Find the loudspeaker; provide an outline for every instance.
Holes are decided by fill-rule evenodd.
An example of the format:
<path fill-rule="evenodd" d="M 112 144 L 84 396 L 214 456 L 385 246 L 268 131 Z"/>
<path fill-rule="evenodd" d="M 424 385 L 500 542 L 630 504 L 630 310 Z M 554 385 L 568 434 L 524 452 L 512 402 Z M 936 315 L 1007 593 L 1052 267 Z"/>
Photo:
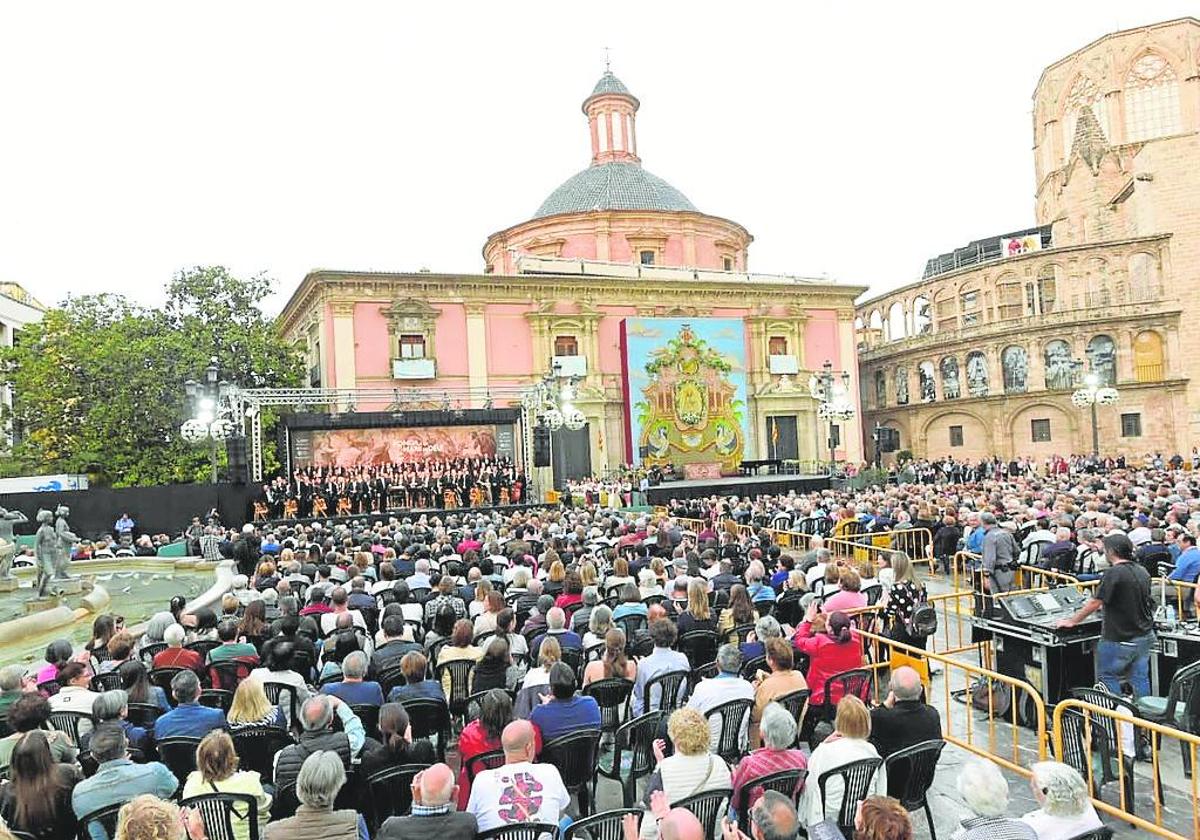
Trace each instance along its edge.
<path fill-rule="evenodd" d="M 226 438 L 226 450 L 228 465 L 227 469 L 229 480 L 235 484 L 246 484 L 248 480 L 248 463 L 246 438 L 242 436 Z"/>
<path fill-rule="evenodd" d="M 533 442 L 534 446 L 534 467 L 547 467 L 551 466 L 550 432 L 546 427 L 538 425 L 534 430 Z"/>

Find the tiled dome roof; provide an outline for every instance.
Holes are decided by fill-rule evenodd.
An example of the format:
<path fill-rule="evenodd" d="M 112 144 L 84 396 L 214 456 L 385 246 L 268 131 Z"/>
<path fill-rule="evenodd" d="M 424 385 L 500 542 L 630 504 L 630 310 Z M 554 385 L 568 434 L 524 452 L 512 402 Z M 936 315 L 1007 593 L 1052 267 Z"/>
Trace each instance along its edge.
<path fill-rule="evenodd" d="M 558 214 L 603 210 L 653 210 L 698 212 L 695 206 L 678 190 L 637 164 L 626 162 L 611 162 L 592 166 L 574 175 L 552 192 L 535 213 L 533 218 L 541 218 Z"/>
<path fill-rule="evenodd" d="M 629 91 L 621 81 L 610 71 L 606 71 L 601 77 L 595 86 L 591 94 L 593 96 L 612 93 L 630 95 Z"/>

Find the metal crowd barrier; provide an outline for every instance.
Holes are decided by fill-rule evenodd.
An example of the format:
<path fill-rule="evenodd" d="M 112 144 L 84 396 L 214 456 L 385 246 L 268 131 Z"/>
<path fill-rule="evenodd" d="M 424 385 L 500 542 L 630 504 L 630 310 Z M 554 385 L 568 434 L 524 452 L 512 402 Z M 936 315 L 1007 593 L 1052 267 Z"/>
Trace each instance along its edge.
<path fill-rule="evenodd" d="M 1176 840 L 1200 837 L 1200 774 L 1192 770 L 1189 781 L 1191 826 L 1189 833 L 1179 833 L 1180 824 L 1170 827 L 1164 824 L 1164 815 L 1179 814 L 1165 807 L 1161 758 L 1173 751 L 1166 748 L 1164 738 L 1178 745 L 1185 767 L 1195 768 L 1200 746 L 1199 736 L 1137 717 L 1121 709 L 1110 709 L 1077 699 L 1066 699 L 1055 705 L 1052 720 L 1052 734 L 1056 759 L 1075 767 L 1088 783 L 1096 809 L 1156 836 Z M 1136 781 L 1150 786 L 1153 809 L 1153 820 L 1136 814 L 1134 759 L 1137 742 L 1143 738 L 1149 743 L 1151 756 L 1149 778 Z M 1115 805 L 1099 796 L 1111 782 L 1117 782 Z"/>

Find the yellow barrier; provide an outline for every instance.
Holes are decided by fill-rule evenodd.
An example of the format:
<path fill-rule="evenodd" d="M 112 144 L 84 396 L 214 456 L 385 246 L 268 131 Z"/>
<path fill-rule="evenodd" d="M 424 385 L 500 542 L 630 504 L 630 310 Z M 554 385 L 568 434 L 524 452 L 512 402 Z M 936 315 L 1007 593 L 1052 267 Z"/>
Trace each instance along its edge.
<path fill-rule="evenodd" d="M 1195 769 L 1200 745 L 1200 737 L 1183 731 L 1075 699 L 1066 699 L 1058 703 L 1054 710 L 1052 731 L 1055 754 L 1058 760 L 1070 764 L 1083 773 L 1093 795 L 1091 800 L 1097 809 L 1159 837 L 1183 840 L 1200 836 L 1200 810 L 1196 806 L 1200 796 L 1200 773 L 1194 772 L 1190 781 L 1191 811 L 1191 831 L 1187 834 L 1179 833 L 1163 824 L 1164 805 L 1162 800 L 1160 759 L 1163 753 L 1162 739 L 1166 738 L 1177 742 L 1187 754 L 1191 767 Z M 1127 793 L 1132 793 L 1133 778 L 1126 775 L 1132 768 L 1132 761 L 1120 760 L 1127 752 L 1126 743 L 1136 744 L 1138 731 L 1146 733 L 1151 749 L 1150 783 L 1154 808 L 1154 820 L 1150 821 L 1095 796 L 1097 758 L 1093 756 L 1094 745 L 1109 741 L 1109 735 L 1115 735 L 1117 777 L 1119 802 L 1125 803 Z M 1082 714 L 1082 731 L 1078 737 L 1064 737 L 1063 721 L 1067 714 Z M 1102 750 L 1099 760 L 1103 761 L 1106 756 Z"/>
<path fill-rule="evenodd" d="M 1097 586 L 1100 580 L 1081 581 L 1073 575 L 1034 566 L 1022 565 L 1016 570 L 1015 579 L 1015 585 L 1021 589 L 1038 589 L 1051 587 L 1074 586 L 1083 591 Z"/>
<path fill-rule="evenodd" d="M 825 539 L 825 545 L 830 549 L 832 556 L 843 558 L 852 557 L 857 562 L 869 561 L 879 566 L 881 560 L 894 552 L 904 553 L 916 562 L 923 562 L 929 565 L 931 574 L 935 571 L 935 562 L 929 549 L 932 539 L 931 532 L 923 527 L 849 536 L 835 536 Z"/>
<path fill-rule="evenodd" d="M 1190 582 L 1170 580 L 1163 578 L 1157 578 L 1152 581 L 1152 592 L 1156 603 L 1165 600 L 1167 604 L 1175 607 L 1177 619 L 1182 620 L 1186 616 L 1190 616 L 1196 614 L 1196 596 L 1198 584 Z M 1173 595 L 1164 595 L 1164 590 L 1173 590 Z"/>
<path fill-rule="evenodd" d="M 1032 763 L 1022 756 L 1018 710 L 1024 707 L 1032 718 L 1029 722 L 1035 738 L 1036 748 L 1026 751 L 1035 754 L 1035 761 L 1045 760 L 1047 754 L 1046 739 L 1046 709 L 1041 697 L 1029 683 L 941 654 L 899 643 L 864 630 L 861 635 L 871 647 L 873 664 L 866 666 L 877 672 L 889 666 L 890 657 L 883 656 L 884 649 L 891 649 L 911 657 L 920 657 L 940 664 L 943 670 L 942 727 L 945 740 L 1027 777 L 1030 773 L 1027 764 Z M 965 694 L 969 701 L 972 685 L 981 680 L 1007 686 L 1011 698 L 1010 707 L 1004 715 L 997 714 L 995 691 L 988 691 L 988 711 L 977 710 L 968 702 L 959 702 L 958 695 Z M 1000 721 L 1011 725 L 1011 739 L 999 739 L 997 726 Z M 976 714 L 987 714 L 981 722 L 976 720 Z M 877 674 L 875 691 L 880 692 Z"/>

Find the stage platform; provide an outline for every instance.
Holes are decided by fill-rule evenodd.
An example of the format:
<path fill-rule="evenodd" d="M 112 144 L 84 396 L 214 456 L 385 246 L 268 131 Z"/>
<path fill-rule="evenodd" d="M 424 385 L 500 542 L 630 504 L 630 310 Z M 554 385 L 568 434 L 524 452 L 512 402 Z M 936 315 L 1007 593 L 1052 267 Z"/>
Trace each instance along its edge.
<path fill-rule="evenodd" d="M 700 479 L 665 482 L 647 490 L 647 501 L 653 505 L 667 505 L 671 499 L 689 499 L 706 497 L 714 495 L 725 496 L 749 496 L 785 494 L 791 491 L 805 493 L 826 489 L 830 486 L 830 479 L 828 475 L 802 474 L 771 474 L 751 476 L 732 476 L 719 479 Z"/>
<path fill-rule="evenodd" d="M 322 523 L 325 527 L 352 522 L 387 522 L 393 517 L 399 520 L 409 519 L 413 521 L 424 515 L 431 519 L 436 518 L 444 520 L 451 516 L 460 517 L 471 514 L 487 514 L 497 512 L 504 516 L 517 512 L 538 508 L 545 508 L 549 506 L 541 503 L 520 503 L 522 504 L 446 509 L 441 508 L 395 509 L 387 511 L 340 516 L 289 518 L 272 518 L 254 522 L 256 526 L 275 528 L 285 526 L 310 525 L 316 522 Z"/>

